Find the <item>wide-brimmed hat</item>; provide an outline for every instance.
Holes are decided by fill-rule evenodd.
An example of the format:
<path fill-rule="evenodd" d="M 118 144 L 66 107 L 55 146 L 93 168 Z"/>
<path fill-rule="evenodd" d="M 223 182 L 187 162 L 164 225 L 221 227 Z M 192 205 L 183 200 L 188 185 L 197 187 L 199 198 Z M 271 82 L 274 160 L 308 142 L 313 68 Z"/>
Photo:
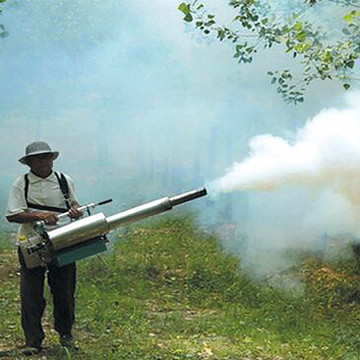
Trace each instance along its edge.
<path fill-rule="evenodd" d="M 59 156 L 59 152 L 57 151 L 53 151 L 48 143 L 40 141 L 35 142 L 31 143 L 26 147 L 25 152 L 25 156 L 19 159 L 19 162 L 23 164 L 27 164 L 26 159 L 30 156 L 42 154 L 49 153 L 53 154 L 53 159 L 55 159 Z"/>

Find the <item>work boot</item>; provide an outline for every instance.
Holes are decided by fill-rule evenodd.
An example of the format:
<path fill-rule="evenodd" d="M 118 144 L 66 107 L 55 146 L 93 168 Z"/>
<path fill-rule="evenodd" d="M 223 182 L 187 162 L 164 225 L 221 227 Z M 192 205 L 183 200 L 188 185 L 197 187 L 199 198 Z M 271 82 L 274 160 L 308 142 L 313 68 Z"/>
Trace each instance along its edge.
<path fill-rule="evenodd" d="M 74 345 L 73 340 L 73 338 L 71 334 L 66 334 L 61 336 L 60 337 L 60 344 L 64 347 L 69 348 L 67 349 L 72 349 L 77 350 L 78 348 Z"/>
<path fill-rule="evenodd" d="M 23 349 L 22 350 L 22 354 L 26 356 L 30 356 L 32 355 L 39 354 L 41 352 L 42 348 L 40 347 L 31 347 L 27 346 Z"/>

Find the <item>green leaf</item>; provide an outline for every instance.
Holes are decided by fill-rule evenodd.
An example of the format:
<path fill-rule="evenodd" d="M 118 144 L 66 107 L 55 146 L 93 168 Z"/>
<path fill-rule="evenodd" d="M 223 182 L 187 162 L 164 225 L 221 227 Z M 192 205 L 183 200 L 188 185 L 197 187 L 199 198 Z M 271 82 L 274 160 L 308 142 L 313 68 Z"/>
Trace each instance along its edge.
<path fill-rule="evenodd" d="M 346 14 L 343 18 L 344 21 L 348 23 L 352 22 L 354 18 L 354 14 L 351 12 L 350 12 Z"/>
<path fill-rule="evenodd" d="M 344 90 L 348 90 L 350 88 L 350 84 L 346 84 L 348 83 L 344 84 L 343 87 L 346 89 Z"/>
<path fill-rule="evenodd" d="M 300 22 L 296 22 L 293 27 L 295 31 L 301 31 L 302 27 L 302 24 Z"/>
<path fill-rule="evenodd" d="M 184 2 L 178 6 L 178 10 L 180 10 L 184 15 L 185 13 L 184 21 L 188 22 L 192 22 L 193 20 L 193 16 L 191 14 L 190 5 Z"/>
<path fill-rule="evenodd" d="M 303 42 L 307 37 L 307 35 L 305 31 L 303 31 L 299 32 L 296 36 L 297 40 L 300 40 L 298 41 Z M 305 44 L 304 45 L 305 47 Z"/>
<path fill-rule="evenodd" d="M 353 68 L 355 63 L 354 64 L 354 60 L 352 60 L 348 62 L 347 61 L 346 66 L 352 69 Z"/>
<path fill-rule="evenodd" d="M 184 17 L 184 21 L 188 22 L 192 22 L 193 20 L 193 16 L 189 13 L 185 15 L 187 16 Z"/>
<path fill-rule="evenodd" d="M 178 10 L 179 10 L 185 14 L 186 15 L 190 13 L 190 9 L 188 4 L 184 2 L 182 3 L 178 6 Z"/>

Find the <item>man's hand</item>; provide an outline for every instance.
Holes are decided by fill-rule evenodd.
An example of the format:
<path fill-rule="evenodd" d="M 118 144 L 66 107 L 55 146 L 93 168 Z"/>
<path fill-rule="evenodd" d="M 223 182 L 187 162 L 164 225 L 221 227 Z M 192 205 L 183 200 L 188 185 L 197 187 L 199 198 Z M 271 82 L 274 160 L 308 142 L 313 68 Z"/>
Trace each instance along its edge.
<path fill-rule="evenodd" d="M 37 221 L 43 221 L 47 224 L 51 225 L 55 225 L 58 221 L 58 217 L 57 213 L 52 212 L 40 211 L 33 212 L 27 211 L 23 211 L 23 212 L 9 216 L 8 215 L 7 220 L 11 222 L 22 223 L 27 223 Z"/>
<path fill-rule="evenodd" d="M 38 212 L 36 213 L 37 217 L 37 220 L 43 221 L 48 225 L 54 225 L 57 223 L 58 219 L 58 214 L 53 212 Z"/>
<path fill-rule="evenodd" d="M 54 212 L 42 211 L 37 211 L 33 212 L 27 211 L 23 211 L 23 212 L 13 215 L 7 217 L 7 220 L 11 222 L 22 223 L 26 223 L 36 221 L 44 221 L 48 225 L 55 225 L 58 221 L 58 214 Z M 77 209 L 77 207 L 71 207 L 68 212 L 69 217 L 76 219 L 82 216 L 83 212 Z"/>
<path fill-rule="evenodd" d="M 83 215 L 83 212 L 79 210 L 75 207 L 71 207 L 68 212 L 70 218 L 78 219 L 79 218 Z"/>

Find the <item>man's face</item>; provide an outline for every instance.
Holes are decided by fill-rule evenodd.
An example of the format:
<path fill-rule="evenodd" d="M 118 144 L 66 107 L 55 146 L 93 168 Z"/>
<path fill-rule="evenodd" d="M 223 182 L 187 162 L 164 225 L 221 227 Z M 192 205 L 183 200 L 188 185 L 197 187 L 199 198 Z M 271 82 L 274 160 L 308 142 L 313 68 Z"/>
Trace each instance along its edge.
<path fill-rule="evenodd" d="M 53 154 L 51 153 L 45 153 L 47 154 L 42 154 L 30 156 L 27 159 L 27 164 L 30 168 L 33 173 L 38 176 L 42 178 L 46 178 L 47 177 L 51 174 L 53 166 Z"/>

